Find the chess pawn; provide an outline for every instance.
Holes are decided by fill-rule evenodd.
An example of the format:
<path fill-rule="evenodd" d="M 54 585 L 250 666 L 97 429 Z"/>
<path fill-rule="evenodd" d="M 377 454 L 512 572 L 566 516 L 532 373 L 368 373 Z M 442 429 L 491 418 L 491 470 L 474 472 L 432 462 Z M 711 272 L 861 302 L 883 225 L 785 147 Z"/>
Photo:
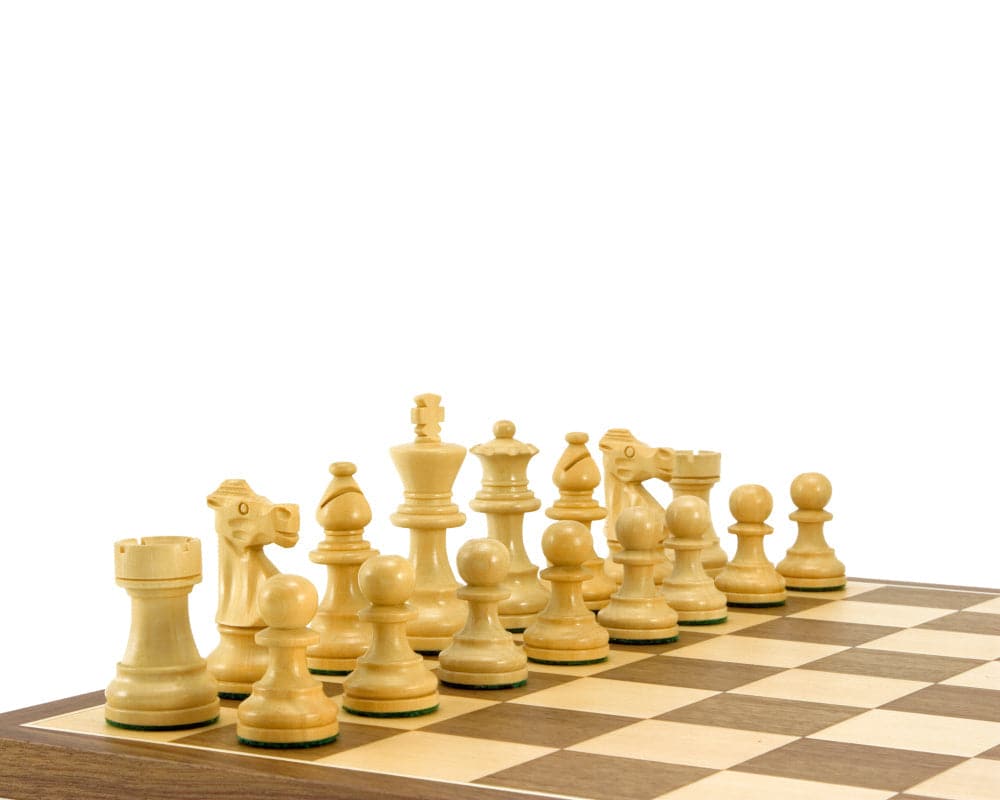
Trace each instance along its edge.
<path fill-rule="evenodd" d="M 363 594 L 370 604 L 361 614 L 361 619 L 373 625 L 373 639 L 366 653 L 358 659 L 357 667 L 344 681 L 344 710 L 354 714 L 373 717 L 403 717 L 423 715 L 435 711 L 438 706 L 437 676 L 425 666 L 423 658 L 411 648 L 406 634 L 407 624 L 419 613 L 407 602 L 414 592 L 415 572 L 411 562 L 400 555 L 375 556 L 364 563 L 359 572 L 359 584 Z"/>
<path fill-rule="evenodd" d="M 591 573 L 582 566 L 593 547 L 591 536 L 585 525 L 574 521 L 561 521 L 548 526 L 542 537 L 543 552 L 552 566 L 542 571 L 541 575 L 551 583 L 551 594 L 548 604 L 524 633 L 524 648 L 529 660 L 539 663 L 568 665 L 597 663 L 606 660 L 609 654 L 609 633 L 596 622 L 593 612 L 584 605 L 582 583 L 591 578 Z"/>
<path fill-rule="evenodd" d="M 773 532 L 773 528 L 765 523 L 773 508 L 773 501 L 770 493 L 765 487 L 757 485 L 744 485 L 736 488 L 730 495 L 730 510 L 737 522 L 727 529 L 738 537 L 738 544 L 735 556 L 715 578 L 716 587 L 726 594 L 728 605 L 762 607 L 783 605 L 786 600 L 785 580 L 766 557 L 763 545 L 763 537 Z"/>
<path fill-rule="evenodd" d="M 311 673 L 343 675 L 354 669 L 358 657 L 364 653 L 371 639 L 371 625 L 360 621 L 359 613 L 367 604 L 361 594 L 357 576 L 361 565 L 369 558 L 378 554 L 363 537 L 365 527 L 372 519 L 370 507 L 353 476 L 356 471 L 355 464 L 337 461 L 329 469 L 333 477 L 322 498 L 316 513 L 316 519 L 324 529 L 325 538 L 310 555 L 312 562 L 327 565 L 328 581 L 326 593 L 311 626 L 320 636 L 319 641 L 307 649 L 307 662 Z"/>
<path fill-rule="evenodd" d="M 523 631 L 548 601 L 548 592 L 537 579 L 538 568 L 529 559 L 523 541 L 523 520 L 525 512 L 536 511 L 541 503 L 528 488 L 527 467 L 529 461 L 538 451 L 536 447 L 514 440 L 515 426 L 511 421 L 501 420 L 493 426 L 494 440 L 470 449 L 481 461 L 483 469 L 482 487 L 470 504 L 471 509 L 486 514 L 488 537 L 504 544 L 510 552 L 510 568 L 503 585 L 510 593 L 499 605 L 500 619 L 505 629 L 516 632 Z"/>
<path fill-rule="evenodd" d="M 712 488 L 720 479 L 721 465 L 721 453 L 708 451 L 675 451 L 674 471 L 670 483 L 674 498 L 685 496 L 699 496 L 710 508 L 709 495 Z M 727 563 L 727 555 L 723 549 L 710 517 L 706 533 L 706 546 L 702 552 L 701 558 L 706 574 L 714 578 L 720 573 Z"/>
<path fill-rule="evenodd" d="M 201 581 L 201 546 L 197 538 L 166 536 L 122 540 L 115 544 L 115 581 L 128 592 L 132 601 L 131 627 L 126 651 L 106 692 L 105 718 L 112 726 L 141 730 L 165 730 L 209 725 L 218 718 L 220 705 L 215 681 L 198 652 L 193 638 L 188 611 L 188 596 L 195 584 Z"/>
<path fill-rule="evenodd" d="M 727 615 L 726 596 L 716 588 L 713 580 L 705 572 L 699 555 L 705 544 L 704 536 L 709 520 L 708 506 L 702 499 L 692 496 L 683 496 L 672 501 L 666 511 L 666 526 L 672 535 L 664 544 L 675 551 L 675 562 L 672 574 L 663 584 L 663 592 L 669 604 L 677 611 L 680 625 L 705 625 L 725 622 Z"/>
<path fill-rule="evenodd" d="M 464 629 L 455 635 L 452 645 L 440 653 L 438 679 L 444 683 L 468 688 L 497 689 L 517 687 L 525 684 L 527 679 L 526 655 L 504 628 L 498 610 L 498 605 L 509 593 L 502 583 L 511 562 L 510 552 L 502 542 L 489 538 L 469 540 L 458 551 L 457 564 L 460 575 L 467 585 L 458 589 L 458 596 L 469 603 L 469 615 Z"/>
<path fill-rule="evenodd" d="M 778 572 L 785 577 L 788 589 L 803 591 L 830 591 L 843 588 L 846 584 L 846 573 L 844 565 L 835 556 L 835 552 L 825 541 L 823 530 L 825 522 L 832 519 L 833 515 L 824 509 L 832 494 L 831 482 L 821 473 L 805 473 L 796 477 L 791 485 L 791 497 L 798 509 L 789 515 L 790 519 L 798 523 L 798 536 L 785 558 L 777 566 Z"/>
<path fill-rule="evenodd" d="M 649 508 L 633 507 L 622 512 L 616 523 L 616 536 L 623 549 L 612 557 L 624 567 L 623 582 L 619 590 L 611 596 L 609 605 L 597 613 L 597 621 L 610 632 L 610 642 L 630 644 L 655 644 L 672 642 L 678 639 L 678 616 L 654 583 L 654 566 L 663 561 L 662 534 L 663 525 L 661 516 Z"/>
<path fill-rule="evenodd" d="M 339 732 L 337 704 L 324 693 L 322 683 L 308 672 L 305 649 L 319 640 L 319 634 L 306 627 L 317 611 L 318 597 L 316 590 L 308 580 L 296 575 L 278 574 L 267 580 L 259 595 L 259 606 L 266 628 L 255 635 L 256 642 L 268 650 L 268 667 L 262 678 L 253 685 L 251 695 L 237 708 L 237 738 L 241 744 L 270 748 L 305 748 L 334 742 Z"/>
<path fill-rule="evenodd" d="M 279 572 L 264 553 L 264 546 L 272 544 L 290 548 L 298 541 L 299 511 L 296 504 L 274 504 L 265 497 L 256 494 L 244 480 L 233 479 L 224 481 L 206 500 L 215 513 L 215 527 L 218 535 L 219 601 L 216 621 L 221 641 L 208 658 L 208 669 L 218 681 L 220 698 L 243 699 L 249 695 L 252 686 L 263 674 L 267 666 L 267 651 L 255 642 L 255 634 L 264 628 L 258 604 L 259 593 L 267 579 Z"/>
<path fill-rule="evenodd" d="M 411 410 L 411 420 L 416 426 L 415 442 L 392 447 L 390 454 L 404 485 L 404 502 L 391 517 L 392 525 L 410 529 L 410 556 L 415 572 L 416 582 L 411 605 L 418 612 L 406 629 L 412 648 L 420 653 L 437 654 L 451 643 L 452 636 L 464 625 L 467 609 L 465 602 L 458 599 L 456 593 L 458 586 L 448 560 L 446 545 L 446 529 L 463 525 L 466 518 L 452 501 L 452 486 L 467 451 L 462 445 L 442 443 L 440 439 L 440 422 L 445 418 L 439 395 L 425 394 L 415 398 L 416 407 Z"/>
<path fill-rule="evenodd" d="M 574 432 L 566 434 L 567 447 L 560 458 L 553 473 L 552 479 L 560 494 L 559 499 L 544 513 L 553 520 L 574 520 L 585 524 L 589 531 L 592 522 L 606 517 L 607 513 L 592 496 L 601 479 L 597 466 L 586 446 L 589 437 L 586 433 Z M 617 587 L 616 581 L 607 574 L 604 560 L 592 548 L 583 566 L 593 574 L 592 579 L 583 583 L 584 604 L 592 611 L 597 611 L 607 606 L 612 593 Z"/>

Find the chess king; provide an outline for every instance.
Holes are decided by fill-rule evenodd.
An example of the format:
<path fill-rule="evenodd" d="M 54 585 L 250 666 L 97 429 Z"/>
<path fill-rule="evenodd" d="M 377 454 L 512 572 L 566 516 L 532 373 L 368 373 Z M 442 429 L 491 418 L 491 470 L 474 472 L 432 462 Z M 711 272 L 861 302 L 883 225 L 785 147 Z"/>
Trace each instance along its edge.
<path fill-rule="evenodd" d="M 224 480 L 206 500 L 215 513 L 215 525 L 219 543 L 219 603 L 216 620 L 221 642 L 208 658 L 208 668 L 219 684 L 219 697 L 240 700 L 249 696 L 252 686 L 266 671 L 268 657 L 267 650 L 255 642 L 256 633 L 266 627 L 258 606 L 259 593 L 265 582 L 279 571 L 263 552 L 264 546 L 274 543 L 290 548 L 298 542 L 299 512 L 296 504 L 275 504 L 254 492 L 244 480 Z"/>

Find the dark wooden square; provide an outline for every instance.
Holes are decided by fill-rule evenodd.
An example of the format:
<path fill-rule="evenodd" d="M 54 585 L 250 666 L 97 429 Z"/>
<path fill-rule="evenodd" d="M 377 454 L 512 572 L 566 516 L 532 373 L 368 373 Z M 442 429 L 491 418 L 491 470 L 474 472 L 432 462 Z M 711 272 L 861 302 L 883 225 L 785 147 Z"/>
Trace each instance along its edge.
<path fill-rule="evenodd" d="M 897 632 L 900 628 L 892 627 L 788 617 L 773 620 L 735 632 L 731 635 L 847 646 L 855 646 Z"/>
<path fill-rule="evenodd" d="M 899 711 L 1000 722 L 1000 690 L 994 690 L 945 685 L 935 685 L 917 691 L 886 704 L 882 708 Z"/>
<path fill-rule="evenodd" d="M 858 648 L 852 648 L 803 665 L 802 669 L 808 669 L 868 676 L 903 679 L 934 683 L 941 681 L 985 663 L 979 660 Z"/>
<path fill-rule="evenodd" d="M 720 691 L 730 690 L 783 671 L 779 668 L 688 658 L 653 658 L 625 665 L 600 673 L 601 678 Z"/>
<path fill-rule="evenodd" d="M 989 594 L 918 587 L 902 586 L 886 586 L 852 597 L 851 601 L 883 603 L 938 608 L 948 608 L 958 610 L 987 601 L 995 595 Z"/>
<path fill-rule="evenodd" d="M 660 715 L 655 719 L 719 727 L 733 728 L 795 736 L 805 736 L 865 712 L 862 708 L 732 694 L 721 694 Z"/>
<path fill-rule="evenodd" d="M 959 612 L 935 619 L 917 627 L 939 630 L 987 635 L 1000 636 L 1000 614 L 994 614 L 974 612 Z"/>

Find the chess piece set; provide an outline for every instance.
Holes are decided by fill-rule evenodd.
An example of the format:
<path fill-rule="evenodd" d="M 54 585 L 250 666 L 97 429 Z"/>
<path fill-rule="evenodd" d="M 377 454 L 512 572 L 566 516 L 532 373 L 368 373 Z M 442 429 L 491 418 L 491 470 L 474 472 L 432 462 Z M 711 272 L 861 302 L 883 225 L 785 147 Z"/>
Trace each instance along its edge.
<path fill-rule="evenodd" d="M 404 485 L 404 501 L 390 518 L 393 525 L 410 530 L 410 556 L 380 555 L 363 537 L 373 514 L 348 462 L 336 462 L 315 516 L 325 534 L 309 559 L 327 567 L 327 588 L 322 600 L 308 579 L 279 573 L 263 551 L 268 544 L 291 547 L 299 540 L 299 507 L 269 502 L 242 480 L 225 480 L 209 497 L 219 541 L 218 645 L 205 661 L 199 656 L 191 630 L 186 597 L 201 579 L 201 542 L 184 536 L 121 540 L 115 544 L 116 580 L 132 597 L 132 624 L 125 653 L 106 692 L 105 718 L 109 725 L 140 730 L 171 730 L 212 724 L 220 714 L 220 699 L 237 700 L 237 737 L 242 744 L 269 748 L 312 747 L 336 740 L 339 709 L 316 676 L 343 675 L 343 711 L 364 717 L 396 717 L 429 714 L 438 708 L 438 684 L 477 689 L 517 688 L 528 680 L 528 662 L 565 665 L 598 663 L 608 658 L 610 642 L 640 645 L 675 641 L 680 626 L 724 623 L 728 606 L 772 606 L 784 603 L 787 589 L 826 591 L 844 587 L 845 570 L 823 538 L 831 483 L 817 472 L 799 475 L 791 486 L 799 537 L 776 568 L 766 557 L 763 544 L 773 503 L 766 487 L 741 485 L 729 497 L 738 549 L 729 561 L 713 528 L 707 495 L 720 476 L 720 454 L 649 447 L 623 428 L 609 430 L 602 439 L 606 509 L 592 496 L 602 479 L 584 433 L 572 432 L 552 476 L 560 497 L 544 512 L 552 521 L 540 539 L 548 567 L 533 566 L 524 545 L 523 516 L 542 505 L 527 485 L 528 462 L 539 450 L 514 438 L 514 423 L 498 421 L 492 441 L 470 448 L 483 464 L 482 486 L 469 506 L 487 517 L 487 537 L 464 542 L 455 561 L 464 586 L 455 580 L 446 551 L 446 530 L 464 525 L 465 516 L 452 500 L 452 486 L 466 455 L 466 447 L 440 441 L 440 397 L 419 395 L 411 414 L 416 439 L 389 450 Z M 642 483 L 654 478 L 669 482 L 675 497 L 665 510 Z M 595 551 L 590 525 L 604 518 L 609 559 Z M 423 656 L 437 657 L 436 673 Z"/>

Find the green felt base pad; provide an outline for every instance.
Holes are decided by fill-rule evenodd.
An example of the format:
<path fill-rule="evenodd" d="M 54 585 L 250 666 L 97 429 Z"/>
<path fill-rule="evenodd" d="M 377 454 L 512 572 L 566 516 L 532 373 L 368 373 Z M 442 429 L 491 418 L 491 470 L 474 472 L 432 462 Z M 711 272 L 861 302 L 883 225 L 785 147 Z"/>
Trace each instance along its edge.
<path fill-rule="evenodd" d="M 374 718 L 393 718 L 416 717 L 432 713 L 438 709 L 440 705 L 436 704 L 429 708 L 405 712 L 369 712 L 352 709 L 345 705 L 344 710 L 355 715 Z"/>
<path fill-rule="evenodd" d="M 265 742 L 247 739 L 237 736 L 239 743 L 249 746 L 261 748 L 278 749 L 297 749 L 317 747 L 334 742 L 339 736 L 335 734 L 334 736 L 306 742 L 284 743 Z"/>
<path fill-rule="evenodd" d="M 672 643 L 679 640 L 679 636 L 672 636 L 674 637 L 655 639 L 627 639 L 610 637 L 609 642 L 617 644 L 642 645 L 652 645 Z"/>
<path fill-rule="evenodd" d="M 247 693 L 241 693 L 219 692 L 218 695 L 220 699 L 231 700 L 242 700 L 247 699 L 250 695 Z"/>
<path fill-rule="evenodd" d="M 574 661 L 561 661 L 537 659 L 529 656 L 528 661 L 541 664 L 563 666 L 575 666 L 596 664 L 604 662 L 608 660 L 608 656 L 595 659 Z"/>
<path fill-rule="evenodd" d="M 505 684 L 493 685 L 484 685 L 462 684 L 438 679 L 441 684 L 462 689 L 479 690 L 495 690 L 517 688 L 527 685 L 527 679 L 518 682 Z"/>
<path fill-rule="evenodd" d="M 763 608 L 783 606 L 787 603 L 785 600 L 774 602 L 752 603 L 744 603 L 730 602 L 726 605 L 730 607 L 743 608 Z"/>
<path fill-rule="evenodd" d="M 678 624 L 684 626 L 700 626 L 721 624 L 727 621 L 728 617 L 725 616 L 720 618 L 708 620 L 679 621 Z"/>
<path fill-rule="evenodd" d="M 837 586 L 825 587 L 797 587 L 786 584 L 786 589 L 788 590 L 804 592 L 825 592 L 842 590 L 846 588 L 846 583 Z"/>
<path fill-rule="evenodd" d="M 349 675 L 354 670 L 325 670 L 312 668 L 308 668 L 310 673 L 319 675 L 342 676 Z"/>
<path fill-rule="evenodd" d="M 129 730 L 144 731 L 161 731 L 184 730 L 202 727 L 210 725 L 218 721 L 219 717 L 215 717 L 204 721 L 179 725 L 161 726 L 147 726 L 133 725 L 117 722 L 106 718 L 107 724 L 117 728 Z"/>

